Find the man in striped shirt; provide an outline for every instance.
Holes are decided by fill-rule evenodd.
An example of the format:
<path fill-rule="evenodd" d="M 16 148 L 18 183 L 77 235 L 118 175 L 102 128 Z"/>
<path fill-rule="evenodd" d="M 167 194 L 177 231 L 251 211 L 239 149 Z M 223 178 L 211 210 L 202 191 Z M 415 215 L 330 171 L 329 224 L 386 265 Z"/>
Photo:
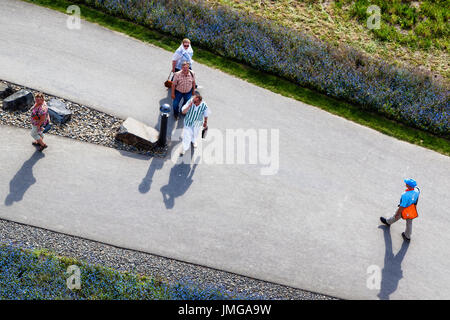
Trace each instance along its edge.
<path fill-rule="evenodd" d="M 193 72 L 189 68 L 189 64 L 186 60 L 182 64 L 182 70 L 175 73 L 171 89 L 171 96 L 173 100 L 173 109 L 175 120 L 177 120 L 179 115 L 179 105 L 182 99 L 185 104 L 195 92 L 195 77 Z"/>
<path fill-rule="evenodd" d="M 206 103 L 202 101 L 202 96 L 199 94 L 195 94 L 182 108 L 181 112 L 185 115 L 184 122 L 183 139 L 182 146 L 183 148 L 180 155 L 184 155 L 184 154 L 190 147 L 191 141 L 194 148 L 198 146 L 197 145 L 196 140 L 199 134 L 202 127 L 207 127 L 208 118 L 210 111 Z"/>

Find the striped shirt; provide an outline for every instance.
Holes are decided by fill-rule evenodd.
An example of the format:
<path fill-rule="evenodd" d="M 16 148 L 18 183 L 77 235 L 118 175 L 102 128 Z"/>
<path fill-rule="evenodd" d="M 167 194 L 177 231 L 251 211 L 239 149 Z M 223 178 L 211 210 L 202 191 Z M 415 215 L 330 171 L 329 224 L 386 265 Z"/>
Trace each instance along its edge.
<path fill-rule="evenodd" d="M 187 75 L 182 73 L 184 72 L 182 70 L 175 73 L 173 81 L 173 85 L 176 90 L 182 93 L 186 93 L 192 90 L 193 86 L 193 82 L 195 81 L 195 77 L 193 71 L 190 70 Z"/>
<path fill-rule="evenodd" d="M 184 125 L 190 127 L 199 127 L 203 125 L 203 119 L 204 117 L 208 117 L 210 113 L 210 111 L 206 103 L 202 101 L 197 107 L 194 103 L 189 110 L 186 114 L 184 120 Z M 192 97 L 182 108 L 182 110 L 185 110 L 188 106 L 191 101 L 193 101 Z"/>

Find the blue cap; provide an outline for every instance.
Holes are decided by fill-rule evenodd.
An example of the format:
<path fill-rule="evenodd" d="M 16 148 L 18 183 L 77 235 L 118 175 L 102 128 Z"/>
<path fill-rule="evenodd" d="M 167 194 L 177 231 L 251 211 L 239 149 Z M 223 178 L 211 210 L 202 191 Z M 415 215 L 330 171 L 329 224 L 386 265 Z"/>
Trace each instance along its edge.
<path fill-rule="evenodd" d="M 413 188 L 417 186 L 417 182 L 413 179 L 409 178 L 410 179 L 406 179 L 404 180 L 405 184 Z"/>

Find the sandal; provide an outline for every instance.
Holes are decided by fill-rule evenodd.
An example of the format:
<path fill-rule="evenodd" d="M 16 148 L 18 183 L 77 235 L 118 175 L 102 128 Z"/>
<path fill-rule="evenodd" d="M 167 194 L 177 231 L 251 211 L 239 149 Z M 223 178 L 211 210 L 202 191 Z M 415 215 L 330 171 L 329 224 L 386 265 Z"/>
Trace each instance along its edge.
<path fill-rule="evenodd" d="M 44 146 L 40 146 L 38 150 L 41 152 L 46 148 L 49 146 L 45 145 Z"/>

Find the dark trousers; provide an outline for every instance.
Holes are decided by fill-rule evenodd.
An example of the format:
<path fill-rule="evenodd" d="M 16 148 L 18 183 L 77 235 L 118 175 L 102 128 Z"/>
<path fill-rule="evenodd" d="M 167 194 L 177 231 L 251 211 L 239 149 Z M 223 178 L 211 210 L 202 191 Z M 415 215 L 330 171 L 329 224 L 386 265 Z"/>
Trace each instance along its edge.
<path fill-rule="evenodd" d="M 173 108 L 174 116 L 178 116 L 181 111 L 181 109 L 179 105 L 182 100 L 183 100 L 183 103 L 181 104 L 185 104 L 192 96 L 192 92 L 190 89 L 190 91 L 186 93 L 182 93 L 177 90 L 175 90 L 175 98 L 173 101 Z"/>

